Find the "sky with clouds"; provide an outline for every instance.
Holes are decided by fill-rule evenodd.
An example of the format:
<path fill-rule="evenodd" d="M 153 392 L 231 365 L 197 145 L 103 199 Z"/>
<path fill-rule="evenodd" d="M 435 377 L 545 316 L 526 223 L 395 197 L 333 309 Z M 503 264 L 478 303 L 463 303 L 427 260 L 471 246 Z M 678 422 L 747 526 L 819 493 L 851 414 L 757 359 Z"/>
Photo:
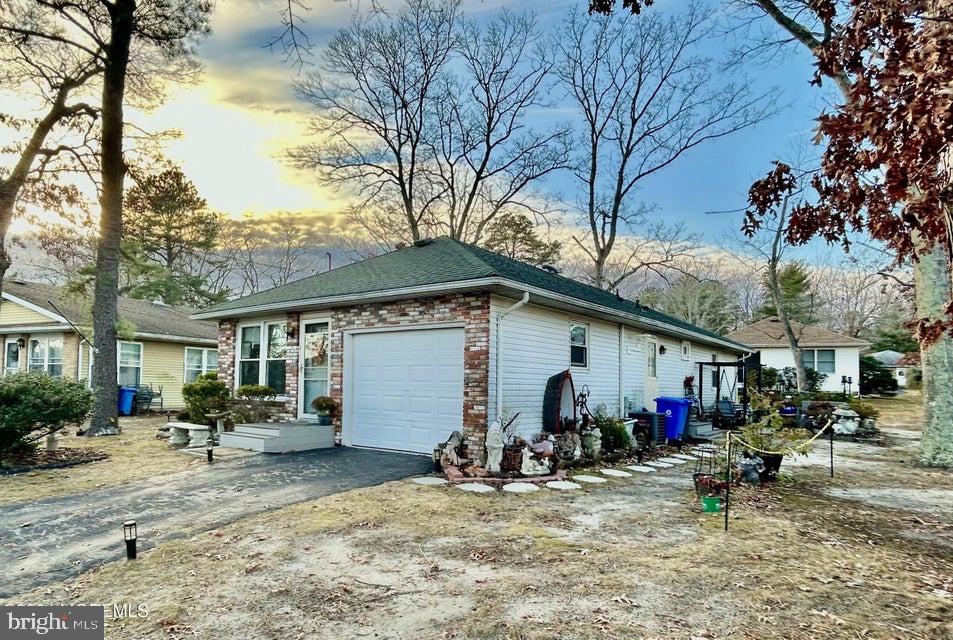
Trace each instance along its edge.
<path fill-rule="evenodd" d="M 287 150 L 307 139 L 308 107 L 297 100 L 293 87 L 298 71 L 265 45 L 279 32 L 280 0 L 219 0 L 214 16 L 212 34 L 201 45 L 198 52 L 205 69 L 199 84 L 172 89 L 166 102 L 152 112 L 136 116 L 152 130 L 178 129 L 182 136 L 166 143 L 165 155 L 182 166 L 212 207 L 235 217 L 247 214 L 262 215 L 279 210 L 322 215 L 333 221 L 347 200 L 347 195 L 319 186 L 311 175 L 291 167 L 284 156 Z M 741 69 L 757 91 L 774 90 L 781 109 L 776 116 L 745 131 L 700 146 L 643 183 L 636 197 L 656 206 L 655 215 L 670 221 L 686 221 L 713 243 L 729 228 L 737 227 L 739 214 L 707 213 L 743 208 L 748 185 L 768 169 L 771 160 L 790 153 L 795 143 L 810 137 L 814 119 L 828 96 L 808 84 L 812 73 L 809 56 L 795 50 L 789 58 Z M 309 6 L 304 27 L 315 45 L 315 57 L 320 58 L 322 46 L 358 11 L 367 11 L 369 0 L 305 0 Z M 478 21 L 505 7 L 536 12 L 542 30 L 557 28 L 570 10 L 585 4 L 585 0 L 464 0 L 464 9 Z M 543 186 L 568 202 L 574 199 L 575 186 L 568 174 L 552 175 Z M 718 38 L 706 44 L 702 54 L 722 59 L 730 43 Z M 687 0 L 657 2 L 652 11 L 678 12 L 686 6 Z"/>

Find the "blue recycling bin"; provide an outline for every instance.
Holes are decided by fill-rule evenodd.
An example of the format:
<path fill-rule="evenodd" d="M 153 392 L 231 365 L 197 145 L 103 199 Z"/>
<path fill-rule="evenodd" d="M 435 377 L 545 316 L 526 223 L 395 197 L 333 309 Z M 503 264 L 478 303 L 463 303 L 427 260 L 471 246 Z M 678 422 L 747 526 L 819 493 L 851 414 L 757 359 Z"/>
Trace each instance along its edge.
<path fill-rule="evenodd" d="M 137 390 L 133 387 L 119 386 L 117 407 L 119 415 L 127 416 L 132 415 L 133 403 Z"/>
<path fill-rule="evenodd" d="M 689 409 L 692 403 L 692 399 L 677 397 L 660 397 L 655 399 L 657 412 L 666 414 L 665 431 L 666 438 L 672 440 L 680 440 L 687 424 Z"/>

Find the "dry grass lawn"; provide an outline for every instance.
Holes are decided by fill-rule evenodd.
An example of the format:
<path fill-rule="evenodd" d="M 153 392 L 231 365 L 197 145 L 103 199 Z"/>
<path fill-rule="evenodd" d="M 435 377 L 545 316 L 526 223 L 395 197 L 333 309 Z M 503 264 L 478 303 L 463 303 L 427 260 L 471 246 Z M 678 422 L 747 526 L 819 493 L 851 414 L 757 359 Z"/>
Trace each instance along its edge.
<path fill-rule="evenodd" d="M 163 416 L 121 418 L 122 435 L 90 438 L 65 435 L 60 442 L 60 447 L 89 448 L 104 451 L 110 456 L 103 460 L 66 468 L 31 471 L 9 476 L 0 476 L 0 505 L 84 492 L 183 470 L 202 462 L 192 457 L 175 451 L 166 442 L 155 437 L 158 428 L 168 420 Z"/>
<path fill-rule="evenodd" d="M 941 507 L 953 492 L 952 474 L 910 467 L 910 440 L 889 439 L 885 447 L 838 443 L 837 478 L 829 480 L 821 451 L 804 466 L 792 466 L 773 488 L 738 490 L 728 534 L 719 515 L 701 514 L 691 488 L 691 468 L 619 480 L 573 493 L 539 492 L 527 495 L 471 495 L 452 488 L 432 488 L 401 482 L 345 493 L 239 521 L 222 529 L 158 546 L 135 562 L 111 564 L 73 580 L 21 595 L 14 601 L 146 604 L 148 617 L 110 620 L 108 638 L 306 639 L 375 638 L 399 639 L 460 638 L 539 640 L 560 638 L 725 639 L 892 639 L 953 640 L 953 512 Z M 868 497 L 884 490 L 912 492 L 920 498 L 873 503 Z M 889 401 L 883 401 L 884 422 L 895 420 Z M 833 494 L 837 491 L 859 492 L 849 498 Z"/>

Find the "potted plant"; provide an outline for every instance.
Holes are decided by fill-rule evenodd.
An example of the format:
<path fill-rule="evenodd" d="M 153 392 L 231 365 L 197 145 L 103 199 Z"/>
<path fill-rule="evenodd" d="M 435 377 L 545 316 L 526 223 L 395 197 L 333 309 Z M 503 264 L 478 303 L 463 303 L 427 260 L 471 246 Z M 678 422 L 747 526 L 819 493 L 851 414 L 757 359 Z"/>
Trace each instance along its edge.
<path fill-rule="evenodd" d="M 808 449 L 794 449 L 810 437 L 810 433 L 805 429 L 786 426 L 783 418 L 772 404 L 770 399 L 764 395 L 753 393 L 751 397 L 751 406 L 754 414 L 762 417 L 743 426 L 740 432 L 740 439 L 751 448 L 751 452 L 762 459 L 764 470 L 761 475 L 762 482 L 776 477 L 786 451 L 795 455 L 807 454 Z"/>
<path fill-rule="evenodd" d="M 326 426 L 332 424 L 332 418 L 336 415 L 339 405 L 334 399 L 328 396 L 318 396 L 313 400 L 311 404 L 315 411 L 318 417 L 318 424 Z"/>

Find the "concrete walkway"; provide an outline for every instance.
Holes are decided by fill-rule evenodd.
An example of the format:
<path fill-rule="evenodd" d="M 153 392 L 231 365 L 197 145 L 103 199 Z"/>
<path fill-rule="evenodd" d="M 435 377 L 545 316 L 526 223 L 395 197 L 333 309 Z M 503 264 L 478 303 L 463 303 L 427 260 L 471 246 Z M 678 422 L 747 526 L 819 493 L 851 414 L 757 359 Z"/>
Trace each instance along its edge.
<path fill-rule="evenodd" d="M 351 448 L 336 448 L 282 455 L 265 454 L 218 462 L 210 466 L 136 482 L 127 486 L 9 505 L 0 508 L 0 597 L 9 597 L 47 583 L 77 575 L 97 565 L 124 558 L 122 522 L 128 519 L 138 520 L 139 548 L 146 549 L 168 540 L 195 535 L 240 518 L 340 492 L 429 472 L 433 462 L 426 457 Z"/>

